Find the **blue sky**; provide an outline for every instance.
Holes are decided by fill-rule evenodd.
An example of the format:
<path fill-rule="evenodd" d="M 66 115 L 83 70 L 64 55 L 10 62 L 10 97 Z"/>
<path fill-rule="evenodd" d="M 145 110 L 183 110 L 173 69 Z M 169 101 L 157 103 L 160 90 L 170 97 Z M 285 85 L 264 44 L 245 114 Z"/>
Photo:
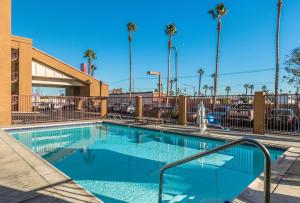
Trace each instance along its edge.
<path fill-rule="evenodd" d="M 185 76 L 196 76 L 196 70 L 203 66 L 205 73 L 203 84 L 212 85 L 213 80 L 208 76 L 214 72 L 217 33 L 216 28 L 216 23 L 206 12 L 221 1 L 209 0 L 150 0 L 87 0 L 42 0 L 13 0 L 13 34 L 33 38 L 34 46 L 76 67 L 85 60 L 81 57 L 87 48 L 93 48 L 99 57 L 95 62 L 98 69 L 94 76 L 110 84 L 111 88 L 121 87 L 128 90 L 129 66 L 128 36 L 126 25 L 128 21 L 136 22 L 138 29 L 134 36 L 133 53 L 133 71 L 135 90 L 140 91 L 149 91 L 155 88 L 157 81 L 153 79 L 139 79 L 150 77 L 145 74 L 148 69 L 162 72 L 164 78 L 167 74 L 167 43 L 168 39 L 164 32 L 165 25 L 174 22 L 177 26 L 178 32 L 172 43 L 179 48 L 179 69 L 180 85 L 183 89 L 185 84 L 191 84 L 197 86 L 198 78 Z M 254 84 L 256 91 L 265 83 L 272 92 L 273 90 L 275 62 L 275 39 L 277 0 L 224 0 L 225 5 L 230 9 L 228 15 L 224 17 L 221 41 L 219 91 L 224 94 L 225 86 L 230 85 L 233 93 L 244 93 L 243 84 L 247 83 Z M 284 2 L 282 11 L 281 52 L 281 60 L 284 61 L 286 55 L 294 48 L 300 45 L 300 11 L 300 0 L 289 0 Z M 291 89 L 280 80 L 280 88 L 287 91 Z M 261 72 L 242 74 L 236 72 L 253 71 L 261 70 Z M 174 75 L 174 62 L 172 62 L 172 75 Z M 285 74 L 282 67 L 281 77 Z"/>

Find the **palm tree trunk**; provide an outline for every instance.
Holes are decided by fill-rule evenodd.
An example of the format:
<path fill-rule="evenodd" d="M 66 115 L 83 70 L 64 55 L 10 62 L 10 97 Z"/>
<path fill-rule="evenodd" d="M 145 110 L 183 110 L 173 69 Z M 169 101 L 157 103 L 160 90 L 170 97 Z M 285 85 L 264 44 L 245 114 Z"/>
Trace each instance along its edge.
<path fill-rule="evenodd" d="M 245 88 L 246 93 L 245 91 L 247 97 L 248 92 L 248 88 Z"/>
<path fill-rule="evenodd" d="M 205 96 L 207 96 L 207 89 L 205 89 Z"/>
<path fill-rule="evenodd" d="M 227 91 L 227 99 L 229 96 L 229 91 Z"/>
<path fill-rule="evenodd" d="M 201 86 L 202 78 L 202 74 L 200 74 L 199 77 L 199 83 L 198 92 L 198 96 L 201 96 Z"/>
<path fill-rule="evenodd" d="M 168 69 L 167 84 L 167 106 L 169 102 L 169 101 L 170 81 L 170 64 L 171 66 L 170 62 L 171 54 L 172 41 L 172 37 L 170 35 L 168 45 Z"/>
<path fill-rule="evenodd" d="M 130 100 L 131 102 L 132 94 L 132 37 L 130 32 L 129 42 L 130 50 L 130 74 L 129 89 L 129 94 Z"/>
<path fill-rule="evenodd" d="M 218 73 L 219 57 L 220 42 L 221 26 L 221 22 L 219 18 L 218 21 L 218 28 L 217 26 L 218 34 L 217 44 L 216 61 L 216 67 L 215 71 L 214 84 L 214 89 L 213 104 L 213 108 L 215 107 L 216 99 L 217 92 L 217 88 L 218 82 L 217 84 L 218 77 Z"/>
<path fill-rule="evenodd" d="M 92 59 L 90 58 L 88 58 L 88 75 L 92 74 L 91 73 Z"/>
<path fill-rule="evenodd" d="M 279 108 L 277 98 L 278 98 L 278 94 L 279 78 L 279 72 L 280 54 L 279 48 L 280 36 L 280 20 L 281 16 L 282 0 L 278 0 L 278 5 L 277 3 L 278 8 L 277 17 L 277 22 L 276 39 L 276 66 L 275 83 L 275 107 L 278 108 Z"/>

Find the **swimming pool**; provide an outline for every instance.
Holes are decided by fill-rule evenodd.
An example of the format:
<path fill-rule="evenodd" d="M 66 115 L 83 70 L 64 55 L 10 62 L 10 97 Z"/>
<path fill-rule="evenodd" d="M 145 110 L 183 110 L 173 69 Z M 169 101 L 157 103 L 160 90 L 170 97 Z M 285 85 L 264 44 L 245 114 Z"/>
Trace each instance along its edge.
<path fill-rule="evenodd" d="M 166 164 L 196 153 L 223 145 L 225 141 L 184 136 L 176 134 L 104 123 L 102 124 L 91 124 L 33 129 L 9 131 L 10 134 L 70 177 L 76 182 L 105 202 L 111 203 L 134 202 L 138 203 L 157 202 L 159 178 L 159 169 Z M 254 147 L 243 145 L 208 156 L 169 170 L 165 174 L 163 197 L 164 202 L 222 202 L 232 200 L 250 184 L 263 170 L 263 164 L 264 158 L 262 152 Z M 281 150 L 269 149 L 273 162 L 284 152 Z"/>

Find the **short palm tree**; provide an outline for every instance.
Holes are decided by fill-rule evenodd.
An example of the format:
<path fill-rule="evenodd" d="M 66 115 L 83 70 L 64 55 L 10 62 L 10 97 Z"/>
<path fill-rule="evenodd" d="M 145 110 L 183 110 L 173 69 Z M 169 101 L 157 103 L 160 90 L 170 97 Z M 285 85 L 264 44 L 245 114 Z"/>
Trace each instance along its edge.
<path fill-rule="evenodd" d="M 251 96 L 252 94 L 253 96 L 254 85 L 252 84 L 250 85 L 249 86 Z"/>
<path fill-rule="evenodd" d="M 86 50 L 84 54 L 84 58 L 87 58 L 88 60 L 88 75 L 91 75 L 91 71 L 92 63 L 93 60 L 97 59 L 96 53 L 91 49 L 87 49 L 89 50 Z"/>
<path fill-rule="evenodd" d="M 268 93 L 268 90 L 266 85 L 263 85 L 262 87 L 262 91 L 266 93 Z"/>
<path fill-rule="evenodd" d="M 94 76 L 94 71 L 98 68 L 94 65 L 92 65 L 91 68 L 91 76 Z"/>
<path fill-rule="evenodd" d="M 131 99 L 132 93 L 132 85 L 133 87 L 132 82 L 132 47 L 133 33 L 136 31 L 137 27 L 135 23 L 131 22 L 130 21 L 127 25 L 127 29 L 129 33 L 128 40 L 129 40 L 130 56 L 130 72 L 129 89 L 129 95 Z"/>
<path fill-rule="evenodd" d="M 166 25 L 165 32 L 168 37 L 169 37 L 168 46 L 168 68 L 167 85 L 167 96 L 168 98 L 170 91 L 169 93 L 170 89 L 170 79 L 171 71 L 170 73 L 171 64 L 170 60 L 171 56 L 172 40 L 172 37 L 177 33 L 177 29 L 175 24 L 173 23 Z M 168 101 L 167 102 L 168 104 Z"/>
<path fill-rule="evenodd" d="M 202 79 L 204 72 L 204 71 L 201 67 L 197 72 L 199 75 L 199 83 L 198 92 L 198 96 L 201 96 L 201 87 Z"/>
<path fill-rule="evenodd" d="M 227 98 L 229 95 L 230 90 L 231 92 L 231 87 L 230 86 L 226 86 L 225 90 L 227 93 Z"/>
<path fill-rule="evenodd" d="M 215 101 L 217 93 L 217 85 L 218 75 L 219 57 L 220 42 L 221 26 L 221 21 L 224 16 L 228 13 L 228 9 L 225 7 L 224 3 L 218 3 L 215 8 L 211 10 L 208 11 L 208 12 L 212 17 L 213 19 L 217 19 L 218 23 L 217 29 L 218 31 L 217 45 L 216 56 L 216 64 L 214 82 L 214 95 L 213 104 L 215 104 Z"/>
<path fill-rule="evenodd" d="M 209 89 L 211 92 L 211 96 L 213 96 L 214 87 L 212 86 L 210 86 Z"/>
<path fill-rule="evenodd" d="M 278 7 L 277 12 L 277 22 L 276 39 L 276 66 L 275 83 L 275 107 L 278 108 L 278 104 L 277 100 L 279 84 L 279 74 L 280 56 L 279 46 L 280 40 L 280 22 L 281 14 L 282 4 L 282 0 L 278 0 L 277 7 Z"/>
<path fill-rule="evenodd" d="M 245 89 L 245 95 L 248 95 L 248 89 L 250 85 L 248 84 L 244 84 L 244 86 L 243 86 Z"/>
<path fill-rule="evenodd" d="M 203 95 L 207 96 L 207 91 L 209 88 L 209 86 L 208 85 L 204 85 L 203 88 L 205 92 L 204 91 L 205 94 Z"/>
<path fill-rule="evenodd" d="M 173 90 L 173 86 L 174 82 L 173 80 L 170 80 L 170 95 L 173 95 L 174 94 Z"/>

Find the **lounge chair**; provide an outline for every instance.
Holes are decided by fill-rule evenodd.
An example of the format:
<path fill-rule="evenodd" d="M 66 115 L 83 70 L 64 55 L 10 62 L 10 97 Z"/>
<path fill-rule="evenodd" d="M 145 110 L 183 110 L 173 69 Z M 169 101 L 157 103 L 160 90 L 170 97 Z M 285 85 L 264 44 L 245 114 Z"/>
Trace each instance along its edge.
<path fill-rule="evenodd" d="M 122 119 L 121 114 L 117 113 L 108 113 L 107 116 L 107 118 L 116 119 L 120 119 L 121 120 Z"/>
<path fill-rule="evenodd" d="M 154 108 L 150 111 L 148 116 L 146 117 L 135 117 L 135 122 L 139 122 L 143 124 L 151 124 L 149 123 L 153 124 L 154 123 L 156 125 L 160 123 L 164 123 L 164 119 L 162 118 L 161 117 L 162 109 L 155 107 L 157 108 Z"/>

